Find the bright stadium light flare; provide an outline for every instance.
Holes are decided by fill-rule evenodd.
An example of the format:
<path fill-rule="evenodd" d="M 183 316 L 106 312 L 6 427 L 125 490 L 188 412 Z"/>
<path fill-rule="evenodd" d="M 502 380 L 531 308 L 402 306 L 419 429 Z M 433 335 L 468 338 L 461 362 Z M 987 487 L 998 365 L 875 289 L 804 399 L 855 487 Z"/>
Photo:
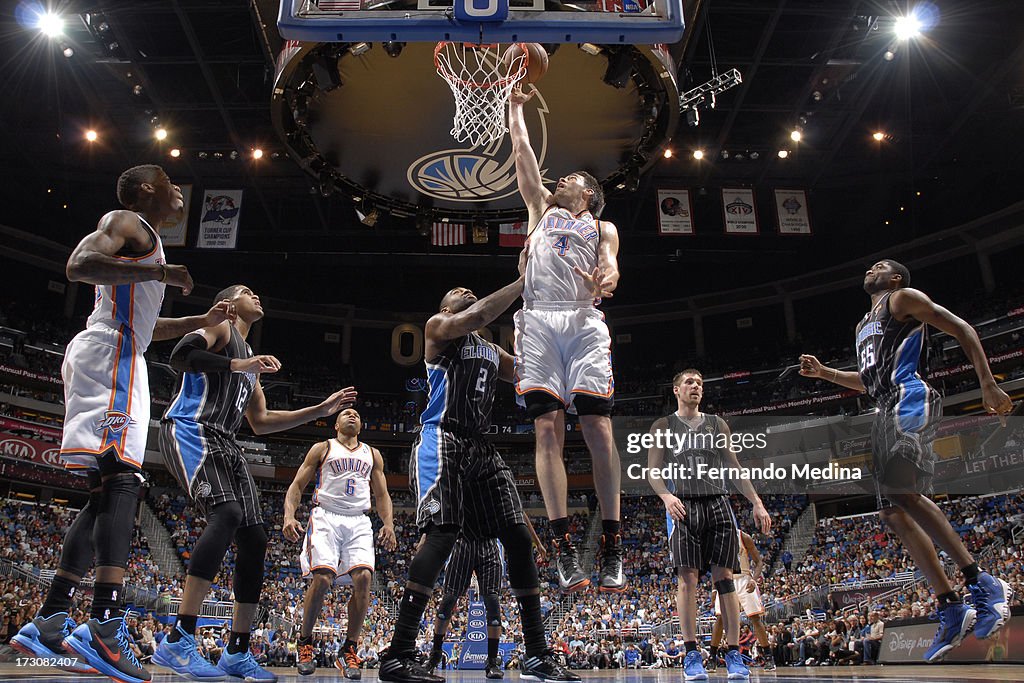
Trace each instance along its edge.
<path fill-rule="evenodd" d="M 781 159 L 786 159 L 789 155 L 789 151 L 784 149 L 778 151 L 778 157 Z"/>
<path fill-rule="evenodd" d="M 262 158 L 264 154 L 263 150 L 259 148 L 252 149 L 252 157 L 254 160 L 258 160 Z"/>
<path fill-rule="evenodd" d="M 63 18 L 51 12 L 46 12 L 39 15 L 37 22 L 37 28 L 45 35 L 50 38 L 54 38 L 63 34 L 64 24 L 65 23 Z"/>
<path fill-rule="evenodd" d="M 790 134 L 790 138 L 795 142 L 799 142 L 802 138 L 802 133 L 800 129 L 794 129 Z"/>
<path fill-rule="evenodd" d="M 168 135 L 166 129 L 162 128 L 157 128 L 154 134 L 157 140 L 162 141 L 166 139 Z"/>
<path fill-rule="evenodd" d="M 914 38 L 920 35 L 922 27 L 922 23 L 915 14 L 896 18 L 894 29 L 897 39 L 904 41 Z"/>
<path fill-rule="evenodd" d="M 704 155 L 704 154 L 703 150 L 699 149 L 693 151 L 693 157 L 695 160 L 699 160 L 703 159 Z"/>
<path fill-rule="evenodd" d="M 169 153 L 172 158 L 176 158 L 180 157 L 181 153 L 180 149 L 176 148 L 172 148 Z"/>
<path fill-rule="evenodd" d="M 881 141 L 885 138 L 885 134 L 883 132 L 880 131 L 873 133 L 872 138 L 877 141 Z"/>
<path fill-rule="evenodd" d="M 94 130 L 88 130 L 85 134 L 85 139 L 90 142 L 95 142 L 98 138 L 98 133 Z"/>
<path fill-rule="evenodd" d="M 664 152 L 664 158 L 668 159 L 672 158 L 673 154 L 673 150 L 670 148 L 666 148 Z"/>

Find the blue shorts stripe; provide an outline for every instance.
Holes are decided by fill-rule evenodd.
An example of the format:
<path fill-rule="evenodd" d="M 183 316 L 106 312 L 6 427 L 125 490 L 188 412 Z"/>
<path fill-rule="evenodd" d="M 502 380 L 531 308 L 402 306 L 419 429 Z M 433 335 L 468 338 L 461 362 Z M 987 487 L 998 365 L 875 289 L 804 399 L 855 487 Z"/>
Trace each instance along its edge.
<path fill-rule="evenodd" d="M 194 422 L 175 420 L 172 427 L 172 432 L 176 446 L 178 457 L 190 487 L 205 456 L 205 452 L 199 424 Z"/>
<path fill-rule="evenodd" d="M 429 425 L 425 425 L 421 432 L 420 442 L 416 449 L 416 466 L 417 502 L 422 501 L 432 486 L 437 482 L 440 471 L 440 463 L 439 442 L 441 438 L 441 430 Z"/>
<path fill-rule="evenodd" d="M 896 408 L 898 430 L 903 433 L 917 433 L 925 426 L 926 421 L 925 416 L 926 412 L 927 390 L 925 383 L 921 380 L 908 382 L 901 387 L 901 396 Z"/>

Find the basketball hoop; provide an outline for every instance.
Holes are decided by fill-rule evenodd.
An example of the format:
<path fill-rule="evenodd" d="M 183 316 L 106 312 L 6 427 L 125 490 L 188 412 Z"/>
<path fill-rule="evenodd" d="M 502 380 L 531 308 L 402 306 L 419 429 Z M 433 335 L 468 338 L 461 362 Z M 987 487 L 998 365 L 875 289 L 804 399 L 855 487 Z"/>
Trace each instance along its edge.
<path fill-rule="evenodd" d="M 435 50 L 435 64 L 438 74 L 442 76 L 451 88 L 456 103 L 451 134 L 458 142 L 468 141 L 475 147 L 500 140 L 507 131 L 505 112 L 512 89 L 526 74 L 528 62 L 528 49 L 511 52 L 506 60 L 507 45 L 493 44 L 477 45 L 453 42 L 439 42 Z"/>

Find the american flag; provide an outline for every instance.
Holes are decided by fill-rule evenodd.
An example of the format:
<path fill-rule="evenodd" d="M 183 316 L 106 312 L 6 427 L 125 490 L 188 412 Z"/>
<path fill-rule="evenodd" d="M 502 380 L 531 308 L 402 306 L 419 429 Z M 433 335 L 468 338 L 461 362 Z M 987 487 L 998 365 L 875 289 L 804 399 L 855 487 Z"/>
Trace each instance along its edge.
<path fill-rule="evenodd" d="M 432 245 L 437 246 L 453 246 L 465 244 L 466 240 L 466 232 L 464 224 L 456 224 L 440 222 L 435 222 L 432 226 Z"/>

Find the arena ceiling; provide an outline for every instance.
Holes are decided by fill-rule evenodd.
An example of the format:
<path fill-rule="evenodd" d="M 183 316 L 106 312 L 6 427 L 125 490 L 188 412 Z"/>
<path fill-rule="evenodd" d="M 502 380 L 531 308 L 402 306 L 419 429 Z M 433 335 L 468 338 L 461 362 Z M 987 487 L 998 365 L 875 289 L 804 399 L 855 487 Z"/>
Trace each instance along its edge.
<path fill-rule="evenodd" d="M 636 281 L 615 300 L 627 303 L 766 282 L 837 263 L 962 223 L 1024 198 L 1020 178 L 1024 144 L 1024 3 L 935 1 L 938 23 L 914 41 L 895 42 L 892 18 L 907 11 L 906 3 L 853 0 L 706 0 L 686 4 L 693 18 L 681 43 L 674 46 L 680 91 L 695 88 L 719 70 L 739 69 L 744 83 L 718 96 L 715 109 L 704 109 L 695 128 L 681 115 L 669 159 L 661 159 L 639 179 L 638 189 L 611 194 L 606 215 L 622 232 L 624 281 Z M 270 92 L 281 39 L 275 31 L 276 3 L 268 0 L 153 0 L 133 3 L 71 0 L 57 6 L 68 22 L 62 44 L 18 23 L 10 2 L 1 18 L 0 64 L 7 97 L 0 113 L 0 166 L 4 173 L 0 222 L 72 246 L 114 202 L 113 181 L 124 166 L 160 162 L 176 181 L 202 188 L 246 190 L 238 249 L 230 255 L 183 248 L 170 257 L 189 264 L 201 283 L 243 277 L 273 294 L 320 302 L 348 302 L 426 310 L 436 298 L 433 283 L 440 272 L 482 289 L 500 284 L 515 267 L 512 254 L 497 247 L 494 230 L 487 245 L 440 249 L 418 234 L 414 219 L 384 215 L 372 229 L 359 223 L 350 198 L 321 196 L 316 182 L 287 155 L 270 119 Z M 697 236 L 685 238 L 657 237 L 655 190 L 659 187 L 690 188 L 693 193 Z M 723 235 L 720 190 L 723 186 L 753 187 L 760 197 L 762 233 L 755 238 Z M 802 238 L 776 236 L 769 195 L 775 187 L 807 189 L 815 234 Z M 157 143 L 153 126 L 166 126 L 169 139 Z M 366 108 L 393 108 L 397 102 L 366 102 Z M 82 137 L 92 127 L 100 138 L 91 144 Z M 265 151 L 258 163 L 248 157 L 255 146 Z M 789 140 L 795 126 L 803 129 L 800 143 Z M 699 163 L 690 156 L 695 148 L 706 155 Z"/>

